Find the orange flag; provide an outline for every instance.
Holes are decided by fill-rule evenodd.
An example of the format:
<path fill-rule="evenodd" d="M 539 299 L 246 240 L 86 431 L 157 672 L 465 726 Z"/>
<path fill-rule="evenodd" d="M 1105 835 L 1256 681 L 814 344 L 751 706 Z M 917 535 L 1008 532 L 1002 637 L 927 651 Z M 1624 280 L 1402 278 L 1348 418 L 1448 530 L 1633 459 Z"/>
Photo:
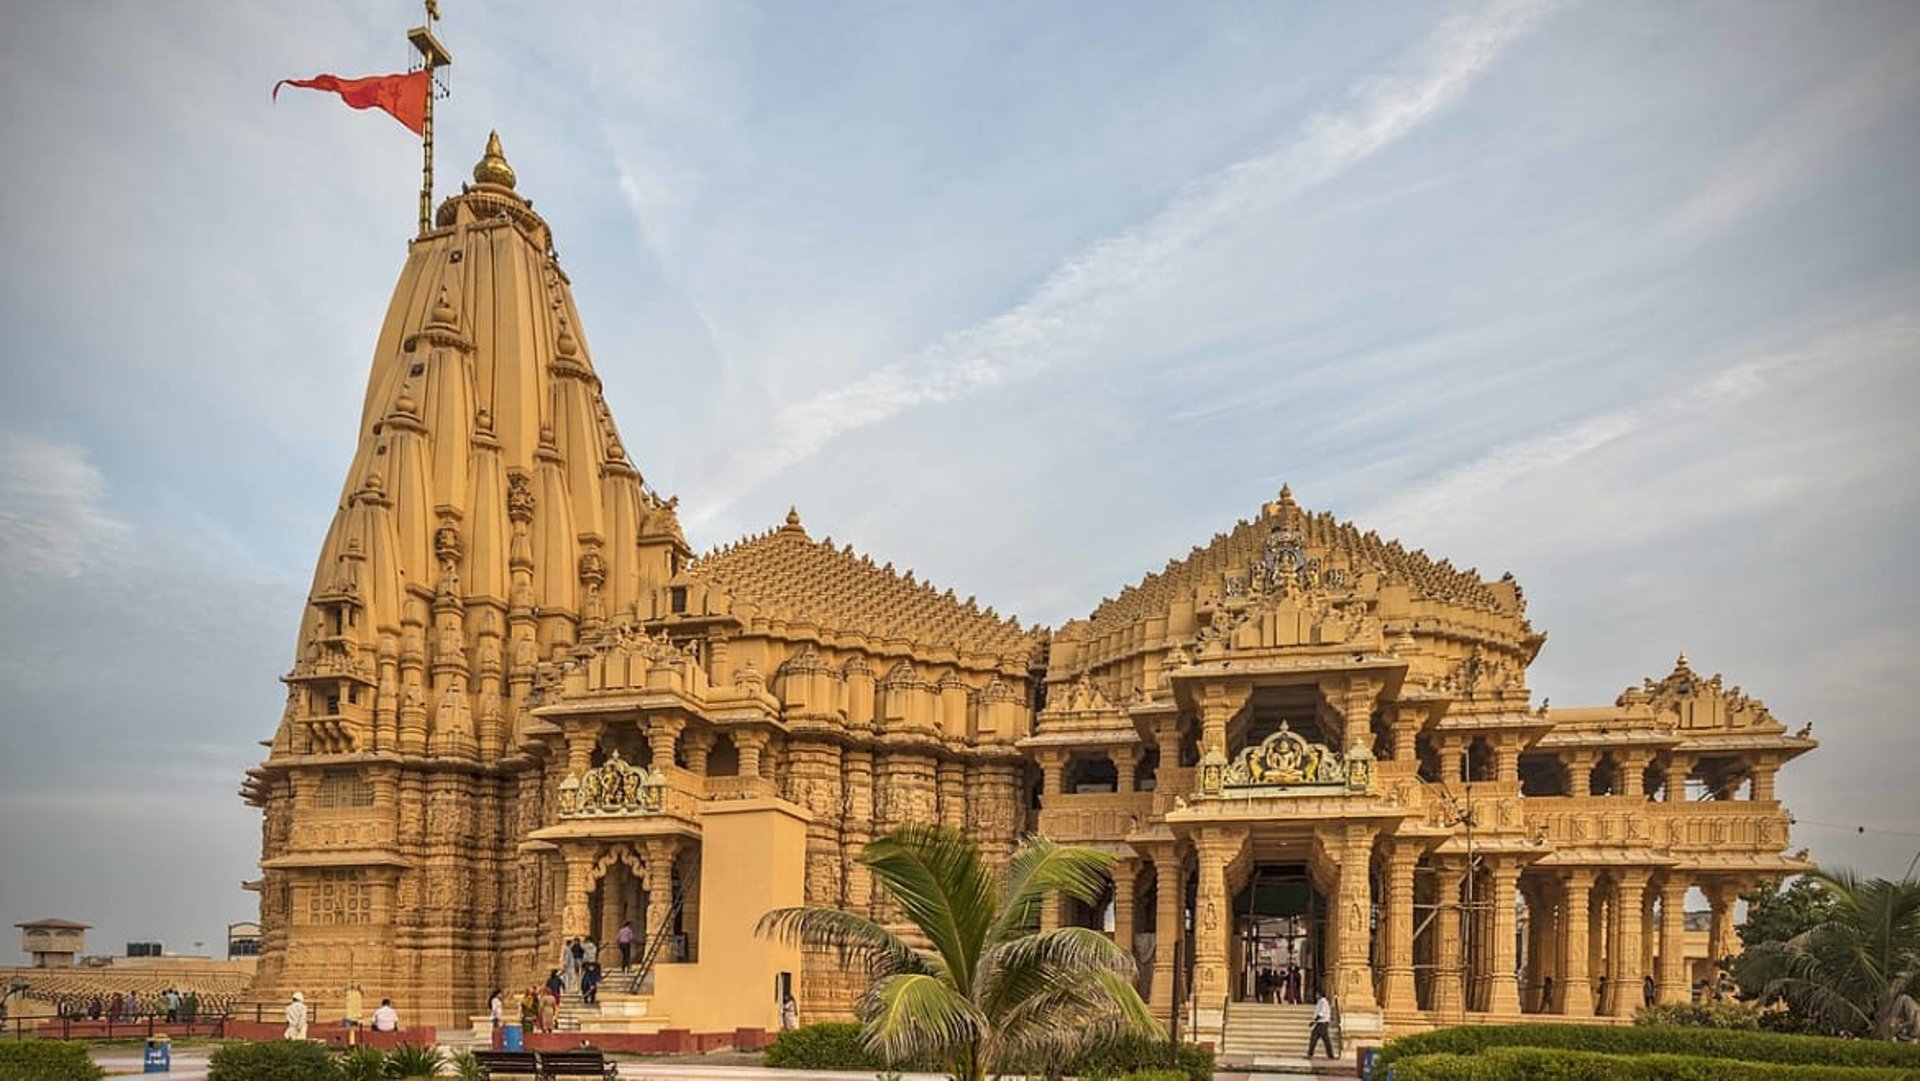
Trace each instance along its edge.
<path fill-rule="evenodd" d="M 288 85 L 337 93 L 345 103 L 356 109 L 378 108 L 388 113 L 417 135 L 424 135 L 425 119 L 429 88 L 429 70 L 423 69 L 411 73 L 344 79 L 331 74 L 321 74 L 309 79 L 288 79 L 277 82 L 272 93 L 275 100 L 280 86 Z"/>

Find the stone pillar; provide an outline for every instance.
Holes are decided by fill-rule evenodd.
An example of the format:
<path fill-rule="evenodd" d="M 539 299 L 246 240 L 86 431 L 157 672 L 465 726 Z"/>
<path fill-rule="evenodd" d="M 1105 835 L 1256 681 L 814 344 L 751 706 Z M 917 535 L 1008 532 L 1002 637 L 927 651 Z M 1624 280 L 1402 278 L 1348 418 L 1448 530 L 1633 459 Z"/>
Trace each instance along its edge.
<path fill-rule="evenodd" d="M 1659 941 L 1658 1001 L 1662 1003 L 1683 1003 L 1689 1001 L 1690 989 L 1687 977 L 1684 953 L 1685 922 L 1684 909 L 1688 883 L 1676 873 L 1670 873 L 1661 891 L 1661 911 Z"/>
<path fill-rule="evenodd" d="M 1438 737 L 1435 742 L 1439 758 L 1440 776 L 1442 783 L 1457 790 L 1463 782 L 1461 757 L 1464 746 L 1457 737 Z"/>
<path fill-rule="evenodd" d="M 1567 760 L 1567 772 L 1573 796 L 1584 797 L 1591 793 L 1597 757 L 1593 750 L 1575 750 L 1568 753 Z"/>
<path fill-rule="evenodd" d="M 1594 1004 L 1588 968 L 1591 942 L 1591 920 L 1590 901 L 1595 872 L 1578 867 L 1567 872 L 1564 881 L 1564 914 L 1558 950 L 1563 972 L 1558 995 L 1563 1015 L 1574 1017 L 1592 1016 Z"/>
<path fill-rule="evenodd" d="M 1434 971 L 1431 1010 L 1443 1018 L 1458 1015 L 1464 1010 L 1463 994 L 1462 913 L 1460 901 L 1464 869 L 1455 857 L 1436 859 L 1436 911 L 1434 921 Z"/>
<path fill-rule="evenodd" d="M 1496 1014 L 1517 1014 L 1520 1010 L 1519 991 L 1517 981 L 1517 955 L 1515 904 L 1519 871 L 1518 865 L 1510 859 L 1496 859 L 1490 869 L 1493 896 L 1491 914 L 1490 971 L 1490 985 L 1487 1010 Z"/>
<path fill-rule="evenodd" d="M 1156 877 L 1156 916 L 1155 949 L 1149 995 L 1156 1016 L 1170 1021 L 1174 1010 L 1175 956 L 1183 931 L 1184 886 L 1181 873 L 1181 861 L 1176 847 L 1168 845 L 1154 853 L 1154 870 Z"/>
<path fill-rule="evenodd" d="M 1399 703 L 1393 707 L 1392 732 L 1392 760 L 1398 762 L 1417 762 L 1417 734 L 1425 719 L 1427 708 L 1423 705 Z"/>
<path fill-rule="evenodd" d="M 1622 873 L 1618 884 L 1613 925 L 1613 946 L 1610 951 L 1611 987 L 1611 1015 L 1617 1018 L 1631 1018 L 1643 1000 L 1642 981 L 1646 974 L 1640 967 L 1644 952 L 1644 900 L 1648 873 L 1641 869 L 1629 869 Z"/>
<path fill-rule="evenodd" d="M 672 905 L 672 869 L 679 844 L 678 839 L 656 839 L 647 842 L 645 860 L 645 883 L 647 894 L 645 917 L 646 942 L 652 943 L 661 933 Z"/>
<path fill-rule="evenodd" d="M 1043 778 L 1043 799 L 1058 796 L 1063 793 L 1065 764 L 1067 759 L 1065 754 L 1053 750 L 1053 752 L 1043 752 L 1038 756 Z"/>
<path fill-rule="evenodd" d="M 1203 756 L 1211 752 L 1216 752 L 1223 757 L 1228 757 L 1227 735 L 1232 719 L 1239 713 L 1251 694 L 1251 687 L 1234 687 L 1211 684 L 1206 687 L 1199 705 L 1201 718 L 1200 751 Z"/>
<path fill-rule="evenodd" d="M 1136 753 L 1133 747 L 1129 746 L 1111 750 L 1107 753 L 1116 770 L 1116 793 L 1128 793 L 1134 791 L 1137 765 Z"/>
<path fill-rule="evenodd" d="M 1735 952 L 1733 945 L 1734 931 L 1732 917 L 1734 904 L 1737 899 L 1737 891 L 1732 884 L 1722 881 L 1713 881 L 1703 885 L 1711 908 L 1711 917 L 1709 939 L 1709 961 L 1715 973 L 1722 967 L 1723 960 Z"/>
<path fill-rule="evenodd" d="M 1692 757 L 1683 755 L 1675 754 L 1669 756 L 1665 776 L 1665 801 L 1678 803 L 1685 799 L 1686 779 L 1692 768 Z"/>
<path fill-rule="evenodd" d="M 1385 948 L 1386 957 L 1381 1006 L 1388 1010 L 1411 1010 L 1417 1008 L 1413 963 L 1414 915 L 1414 877 L 1420 848 L 1408 840 L 1392 840 L 1388 860 L 1388 876 L 1385 918 Z"/>
<path fill-rule="evenodd" d="M 651 769 L 662 770 L 674 766 L 677 741 L 686 723 L 681 717 L 655 716 L 645 724 L 651 755 Z"/>
<path fill-rule="evenodd" d="M 684 960 L 698 961 L 700 922 L 700 850 L 696 847 L 687 853 L 681 864 L 681 879 L 683 896 L 681 922 L 688 939 L 688 951 Z"/>
<path fill-rule="evenodd" d="M 1751 799 L 1756 802 L 1771 802 L 1775 800 L 1775 780 L 1778 764 L 1776 760 L 1769 756 L 1763 756 L 1754 766 L 1752 781 Z"/>
<path fill-rule="evenodd" d="M 691 772 L 700 776 L 706 776 L 709 755 L 717 737 L 711 729 L 688 730 L 682 737 L 687 768 Z"/>
<path fill-rule="evenodd" d="M 1369 875 L 1375 826 L 1350 824 L 1344 828 L 1337 894 L 1338 907 L 1336 913 L 1339 924 L 1334 940 L 1333 989 L 1343 1011 L 1377 1011 L 1369 962 L 1369 914 L 1371 903 Z"/>
<path fill-rule="evenodd" d="M 1510 735 L 1502 734 L 1495 745 L 1496 781 L 1508 783 L 1517 783 L 1519 779 L 1518 765 L 1519 749 L 1516 741 Z"/>
<path fill-rule="evenodd" d="M 737 729 L 733 734 L 739 757 L 739 773 L 742 778 L 758 778 L 763 776 L 763 756 L 770 740 L 769 734 L 765 731 L 753 729 Z"/>
<path fill-rule="evenodd" d="M 561 936 L 562 940 L 586 935 L 589 929 L 589 906 L 593 860 L 591 849 L 582 847 L 568 850 L 564 856 L 566 875 L 562 909 Z"/>
<path fill-rule="evenodd" d="M 601 896 L 598 904 L 599 914 L 597 940 L 610 945 L 621 920 L 621 898 L 618 884 L 620 863 L 616 862 L 608 867 L 599 882 Z"/>
<path fill-rule="evenodd" d="M 1195 929 L 1193 937 L 1194 973 L 1193 992 L 1201 1006 L 1208 1009 L 1217 1008 L 1227 997 L 1230 981 L 1228 950 L 1231 900 L 1227 893 L 1226 868 L 1233 857 L 1237 842 L 1230 842 L 1210 831 L 1197 844 L 1199 881 L 1196 896 Z"/>
<path fill-rule="evenodd" d="M 1590 979 L 1592 983 L 1594 1014 L 1598 1016 L 1606 1011 L 1606 996 L 1611 993 L 1610 959 L 1607 955 L 1612 942 L 1607 930 L 1612 911 L 1611 899 L 1606 891 L 1589 891 L 1589 926 L 1587 964 Z M 1603 978 L 1609 984 L 1604 989 L 1601 985 Z"/>
<path fill-rule="evenodd" d="M 597 732 L 585 728 L 573 727 L 566 732 L 565 738 L 567 753 L 567 771 L 570 775 L 581 776 L 591 768 L 591 756 L 598 743 Z"/>
<path fill-rule="evenodd" d="M 1644 774 L 1646 766 L 1645 758 L 1640 753 L 1624 753 L 1621 760 L 1621 780 L 1620 795 L 1638 799 L 1644 798 Z"/>
<path fill-rule="evenodd" d="M 1062 926 L 1063 896 L 1057 892 L 1047 892 L 1041 899 L 1039 918 L 1039 930 L 1044 931 L 1054 930 Z"/>
<path fill-rule="evenodd" d="M 1114 894 L 1114 922 L 1113 939 L 1128 955 L 1132 956 L 1135 925 L 1134 888 L 1138 863 L 1129 859 L 1122 859 L 1115 864 L 1112 870 L 1112 878 Z"/>

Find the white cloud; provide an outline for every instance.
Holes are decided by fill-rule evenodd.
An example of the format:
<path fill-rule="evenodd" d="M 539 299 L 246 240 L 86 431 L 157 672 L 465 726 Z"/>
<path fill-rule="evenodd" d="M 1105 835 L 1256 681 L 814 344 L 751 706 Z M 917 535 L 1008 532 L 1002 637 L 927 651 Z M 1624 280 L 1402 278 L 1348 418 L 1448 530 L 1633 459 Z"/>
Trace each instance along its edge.
<path fill-rule="evenodd" d="M 1311 114 L 1293 138 L 1273 151 L 1239 162 L 1200 182 L 1145 223 L 1086 248 L 1053 271 L 1026 300 L 997 316 L 938 341 L 907 360 L 889 364 L 846 384 L 775 411 L 762 438 L 732 454 L 688 496 L 690 525 L 710 523 L 753 486 L 809 457 L 836 438 L 920 406 L 946 402 L 1050 366 L 1082 344 L 1119 310 L 1154 288 L 1189 252 L 1260 209 L 1268 208 L 1343 172 L 1404 137 L 1451 105 L 1547 8 L 1531 0 L 1504 0 L 1444 21 L 1411 56 L 1387 73 L 1361 80 L 1339 105 Z"/>
<path fill-rule="evenodd" d="M 110 509 L 108 481 L 81 447 L 36 436 L 13 433 L 0 436 L 0 563 L 12 574 L 75 577 L 117 555 L 130 534 L 129 524 Z"/>
<path fill-rule="evenodd" d="M 1903 311 L 1837 330 L 1770 344 L 1710 366 L 1710 373 L 1671 389 L 1653 388 L 1641 401 L 1497 447 L 1396 494 L 1365 513 L 1368 523 L 1429 544 L 1473 536 L 1488 519 L 1526 523 L 1529 550 L 1559 552 L 1640 544 L 1696 526 L 1703 519 L 1783 504 L 1812 483 L 1834 485 L 1920 449 L 1913 437 L 1888 448 L 1862 444 L 1873 428 L 1863 413 L 1852 423 L 1839 423 L 1835 410 L 1809 411 L 1802 407 L 1823 393 L 1849 392 L 1855 403 L 1898 388 L 1920 349 L 1920 318 Z M 1695 483 L 1709 470 L 1717 475 L 1709 498 L 1672 490 L 1672 498 L 1649 498 L 1650 489 Z M 1795 461 L 1787 450 L 1823 436 L 1836 436 Z M 1632 512 L 1634 500 L 1670 509 L 1657 515 Z"/>
<path fill-rule="evenodd" d="M 1782 119 L 1739 147 L 1713 174 L 1706 184 L 1673 211 L 1662 231 L 1676 239 L 1697 239 L 1728 228 L 1806 183 L 1812 175 L 1838 161 L 1837 149 L 1891 118 L 1900 116 L 1920 82 L 1920 66 L 1913 63 L 1920 41 L 1913 33 L 1898 34 L 1805 100 Z"/>

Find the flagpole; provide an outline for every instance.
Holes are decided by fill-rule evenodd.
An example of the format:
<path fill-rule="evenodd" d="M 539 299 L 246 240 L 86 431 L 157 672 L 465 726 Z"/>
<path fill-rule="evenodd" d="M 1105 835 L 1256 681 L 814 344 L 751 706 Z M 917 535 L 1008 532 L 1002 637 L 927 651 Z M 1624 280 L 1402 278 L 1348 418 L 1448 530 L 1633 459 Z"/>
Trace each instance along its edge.
<path fill-rule="evenodd" d="M 438 0 L 424 0 L 426 19 L 425 25 L 411 29 L 407 35 L 417 54 L 417 63 L 427 71 L 426 97 L 422 130 L 423 164 L 418 213 L 418 232 L 423 236 L 431 226 L 433 176 L 434 101 L 437 96 L 436 78 L 437 70 L 451 64 L 452 57 L 433 35 L 433 26 L 440 18 Z"/>

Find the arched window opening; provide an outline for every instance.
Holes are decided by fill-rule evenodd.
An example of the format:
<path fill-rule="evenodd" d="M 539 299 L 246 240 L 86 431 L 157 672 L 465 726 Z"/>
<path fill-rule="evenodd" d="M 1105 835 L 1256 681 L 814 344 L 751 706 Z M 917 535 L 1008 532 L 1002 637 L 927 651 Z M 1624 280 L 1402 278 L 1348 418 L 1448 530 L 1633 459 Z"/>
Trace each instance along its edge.
<path fill-rule="evenodd" d="M 1557 755 L 1549 752 L 1523 753 L 1519 759 L 1519 767 L 1522 795 L 1547 797 L 1571 795 L 1567 771 Z"/>
<path fill-rule="evenodd" d="M 1065 767 L 1062 785 L 1065 792 L 1074 794 L 1111 793 L 1117 791 L 1118 779 L 1117 769 L 1107 754 L 1096 752 L 1073 752 Z"/>
<path fill-rule="evenodd" d="M 1589 785 L 1589 794 L 1596 796 L 1616 795 L 1621 791 L 1620 776 L 1620 767 L 1612 752 L 1608 751 L 1601 756 L 1592 769 Z"/>
<path fill-rule="evenodd" d="M 730 777 L 739 775 L 741 766 L 738 748 L 731 735 L 724 733 L 718 735 L 708 755 L 707 764 L 707 775 L 717 777 Z"/>

